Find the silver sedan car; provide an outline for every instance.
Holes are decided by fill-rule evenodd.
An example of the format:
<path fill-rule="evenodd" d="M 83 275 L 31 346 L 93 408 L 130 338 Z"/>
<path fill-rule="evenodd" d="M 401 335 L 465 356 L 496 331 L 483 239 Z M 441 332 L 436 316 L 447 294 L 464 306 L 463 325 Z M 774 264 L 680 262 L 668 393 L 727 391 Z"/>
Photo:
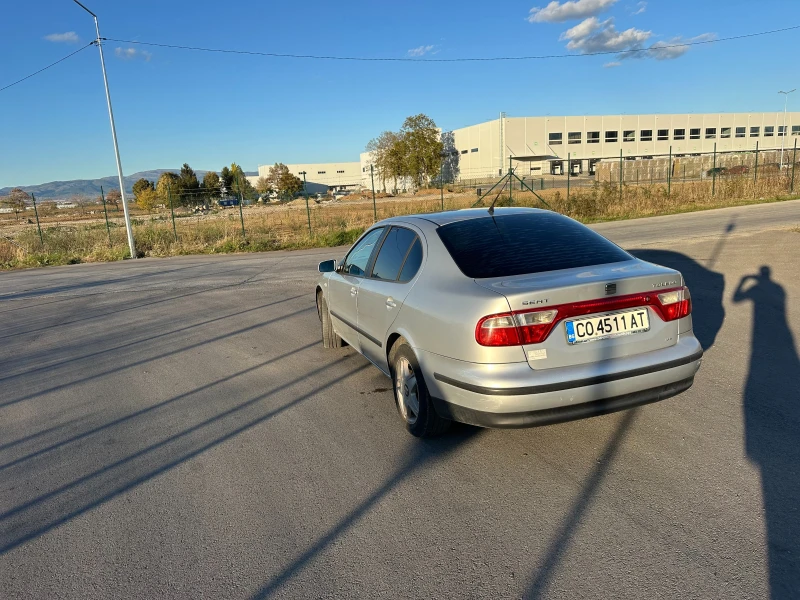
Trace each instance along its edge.
<path fill-rule="evenodd" d="M 690 388 L 704 353 L 692 330 L 691 297 L 680 272 L 639 260 L 585 226 L 562 215 L 538 209 L 498 208 L 492 213 L 476 209 L 397 217 L 378 222 L 361 236 L 341 262 L 331 260 L 320 263 L 316 295 L 324 347 L 351 346 L 392 379 L 397 408 L 411 434 L 422 437 L 440 434 L 454 421 L 485 427 L 524 427 L 542 425 L 603 414 L 665 399 Z"/>

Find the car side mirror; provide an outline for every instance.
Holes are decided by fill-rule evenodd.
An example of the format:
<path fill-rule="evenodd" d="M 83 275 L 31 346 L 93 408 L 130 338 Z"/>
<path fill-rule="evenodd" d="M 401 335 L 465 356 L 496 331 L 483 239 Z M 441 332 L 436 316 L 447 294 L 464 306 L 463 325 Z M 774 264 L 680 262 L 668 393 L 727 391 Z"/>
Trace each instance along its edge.
<path fill-rule="evenodd" d="M 319 262 L 318 271 L 321 273 L 326 273 L 333 272 L 337 270 L 337 262 L 335 259 Z"/>

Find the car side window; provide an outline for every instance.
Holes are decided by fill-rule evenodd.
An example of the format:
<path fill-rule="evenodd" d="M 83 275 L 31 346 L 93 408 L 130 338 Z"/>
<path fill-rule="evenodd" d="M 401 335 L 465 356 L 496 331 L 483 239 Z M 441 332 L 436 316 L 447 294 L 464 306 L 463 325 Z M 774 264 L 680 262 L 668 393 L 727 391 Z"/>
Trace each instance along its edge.
<path fill-rule="evenodd" d="M 412 244 L 417 238 L 414 232 L 408 229 L 399 227 L 392 227 L 384 239 L 374 264 L 371 275 L 373 278 L 391 281 L 396 281 L 399 275 L 409 249 Z"/>
<path fill-rule="evenodd" d="M 364 277 L 365 273 L 370 257 L 376 244 L 384 232 L 384 228 L 380 227 L 372 230 L 365 235 L 351 250 L 348 254 L 343 264 L 342 271 L 347 274 Z"/>
<path fill-rule="evenodd" d="M 399 278 L 399 282 L 407 282 L 414 278 L 418 271 L 422 263 L 423 254 L 420 239 L 416 238 L 406 257 L 405 261 L 402 267 Z"/>

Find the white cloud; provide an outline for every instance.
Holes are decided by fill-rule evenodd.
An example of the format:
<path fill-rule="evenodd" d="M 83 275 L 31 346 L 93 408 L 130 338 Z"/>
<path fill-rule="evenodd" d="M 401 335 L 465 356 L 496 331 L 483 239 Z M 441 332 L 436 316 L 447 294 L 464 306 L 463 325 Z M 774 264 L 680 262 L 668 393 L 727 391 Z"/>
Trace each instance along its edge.
<path fill-rule="evenodd" d="M 621 32 L 616 30 L 613 17 L 600 22 L 596 17 L 590 17 L 561 34 L 560 39 L 567 42 L 567 50 L 577 51 L 583 54 L 605 52 L 619 52 L 640 49 L 647 40 L 652 36 L 652 32 L 631 28 Z"/>
<path fill-rule="evenodd" d="M 602 66 L 605 68 L 612 68 L 621 66 L 622 63 L 618 61 L 614 61 L 606 63 Z"/>
<path fill-rule="evenodd" d="M 615 4 L 619 0 L 570 0 L 563 3 L 563 4 L 555 0 L 543 8 L 537 7 L 532 8 L 527 19 L 530 22 L 560 22 L 583 19 L 600 14 Z"/>
<path fill-rule="evenodd" d="M 115 50 L 115 56 L 124 60 L 130 60 L 140 58 L 147 62 L 151 61 L 152 53 L 142 50 L 138 50 L 134 48 L 127 48 L 117 47 Z"/>
<path fill-rule="evenodd" d="M 632 15 L 636 16 L 645 12 L 647 7 L 647 2 L 643 1 L 639 1 L 633 10 Z"/>
<path fill-rule="evenodd" d="M 408 50 L 408 55 L 414 57 L 420 57 L 432 51 L 435 47 L 435 45 L 424 45 Z"/>
<path fill-rule="evenodd" d="M 49 41 L 59 43 L 77 43 L 81 41 L 79 37 L 73 30 L 68 32 L 60 33 L 55 33 L 47 35 L 43 38 Z"/>
<path fill-rule="evenodd" d="M 689 44 L 710 41 L 717 39 L 715 35 L 710 33 L 706 33 L 688 39 L 684 39 L 680 36 L 675 37 L 665 41 L 659 41 L 650 46 L 645 53 L 641 53 L 645 57 L 660 60 L 669 60 L 678 58 L 686 53 L 690 48 Z M 640 53 L 635 53 L 636 57 Z"/>

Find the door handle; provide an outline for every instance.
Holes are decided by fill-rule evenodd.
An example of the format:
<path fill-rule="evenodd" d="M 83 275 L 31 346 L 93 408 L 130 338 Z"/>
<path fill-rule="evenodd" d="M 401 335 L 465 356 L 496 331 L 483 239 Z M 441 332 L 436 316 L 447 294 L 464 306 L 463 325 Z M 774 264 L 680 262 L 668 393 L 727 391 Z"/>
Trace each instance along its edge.
<path fill-rule="evenodd" d="M 396 307 L 396 302 L 390 297 L 386 299 L 386 303 L 387 309 L 391 309 Z"/>
<path fill-rule="evenodd" d="M 351 287 L 350 292 L 351 296 L 356 296 L 358 291 L 356 287 Z"/>

